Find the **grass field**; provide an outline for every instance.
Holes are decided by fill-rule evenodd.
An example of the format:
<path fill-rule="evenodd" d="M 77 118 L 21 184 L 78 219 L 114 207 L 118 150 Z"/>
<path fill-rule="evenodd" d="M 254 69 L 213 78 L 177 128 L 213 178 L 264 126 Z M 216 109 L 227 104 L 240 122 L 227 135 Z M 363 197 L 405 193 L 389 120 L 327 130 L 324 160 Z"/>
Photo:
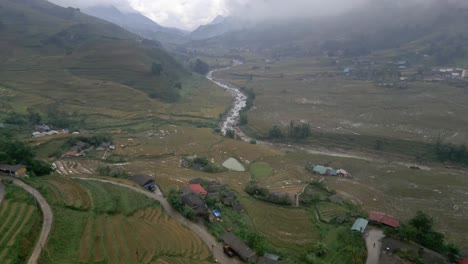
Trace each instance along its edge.
<path fill-rule="evenodd" d="M 249 170 L 252 175 L 255 179 L 270 176 L 273 172 L 273 170 L 268 163 L 264 162 L 254 162 L 256 163 L 252 163 L 249 167 Z"/>
<path fill-rule="evenodd" d="M 337 69 L 323 65 L 316 59 L 295 59 L 284 59 L 273 64 L 267 64 L 259 60 L 252 60 L 241 66 L 236 67 L 224 72 L 217 73 L 217 77 L 231 81 L 241 87 L 253 88 L 256 94 L 255 106 L 249 113 L 248 131 L 264 136 L 273 125 L 285 126 L 292 120 L 301 120 L 311 123 L 313 130 L 317 132 L 357 135 L 366 135 L 430 142 L 440 134 L 448 141 L 456 143 L 468 143 L 468 132 L 463 124 L 467 122 L 468 109 L 465 103 L 468 99 L 467 89 L 451 87 L 444 84 L 437 84 L 410 82 L 408 90 L 380 88 L 371 82 L 346 80 L 340 77 L 327 77 L 328 72 L 336 73 Z"/>
<path fill-rule="evenodd" d="M 34 246 L 40 231 L 42 218 L 40 210 L 36 206 L 34 198 L 29 193 L 18 187 L 10 184 L 6 186 L 6 194 L 5 199 L 0 206 L 0 263 L 25 263 Z"/>
<path fill-rule="evenodd" d="M 40 263 L 186 263 L 210 263 L 209 259 L 211 255 L 209 250 L 206 246 L 197 236 L 164 213 L 157 202 L 142 195 L 120 187 L 103 183 L 74 180 L 60 176 L 49 176 L 44 178 L 31 181 L 46 197 L 51 204 L 54 212 L 55 220 L 50 239 L 41 258 Z"/>

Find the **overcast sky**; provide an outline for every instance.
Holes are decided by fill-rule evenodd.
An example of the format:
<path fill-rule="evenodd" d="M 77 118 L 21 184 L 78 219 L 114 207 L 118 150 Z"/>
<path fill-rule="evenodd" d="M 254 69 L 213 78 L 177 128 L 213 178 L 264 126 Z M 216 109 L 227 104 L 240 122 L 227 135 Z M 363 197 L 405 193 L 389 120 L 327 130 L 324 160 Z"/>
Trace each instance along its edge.
<path fill-rule="evenodd" d="M 237 15 L 251 19 L 261 19 L 273 17 L 282 18 L 292 16 L 313 16 L 322 15 L 344 10 L 362 2 L 366 0 L 49 0 L 51 2 L 65 6 L 71 6 L 81 8 L 98 5 L 113 5 L 122 10 L 129 10 L 130 8 L 138 11 L 162 25 L 181 28 L 189 30 L 194 29 L 200 25 L 206 24 L 213 20 L 217 15 Z"/>

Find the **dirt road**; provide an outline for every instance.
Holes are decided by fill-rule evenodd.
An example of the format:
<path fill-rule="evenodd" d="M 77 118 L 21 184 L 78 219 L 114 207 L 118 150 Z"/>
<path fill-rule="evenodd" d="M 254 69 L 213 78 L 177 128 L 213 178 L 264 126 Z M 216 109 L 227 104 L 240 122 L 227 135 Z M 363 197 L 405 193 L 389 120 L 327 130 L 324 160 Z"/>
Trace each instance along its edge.
<path fill-rule="evenodd" d="M 11 180 L 14 184 L 20 187 L 29 193 L 34 196 L 39 205 L 43 215 L 43 220 L 41 232 L 31 255 L 27 263 L 30 264 L 36 264 L 41 255 L 42 250 L 48 239 L 51 229 L 53 221 L 53 214 L 51 208 L 45 199 L 37 190 L 21 181 L 17 179 L 9 177 L 2 177 L 5 179 Z"/>
<path fill-rule="evenodd" d="M 382 230 L 375 229 L 371 229 L 368 234 L 366 238 L 366 243 L 368 255 L 367 259 L 366 264 L 378 264 L 380 259 L 381 250 L 382 244 L 382 240 L 385 236 Z"/>
<path fill-rule="evenodd" d="M 211 235 L 203 224 L 199 224 L 186 220 L 183 216 L 173 209 L 167 201 L 163 196 L 159 189 L 158 189 L 153 193 L 147 191 L 139 188 L 124 184 L 107 180 L 96 179 L 94 178 L 89 178 L 73 177 L 71 178 L 89 181 L 96 181 L 115 185 L 127 188 L 140 193 L 148 197 L 159 201 L 165 212 L 176 220 L 183 225 L 187 227 L 197 234 L 204 242 L 214 254 L 214 258 L 220 263 L 227 264 L 238 264 L 242 263 L 236 258 L 230 258 L 225 255 L 222 248 L 222 244 L 216 241 L 216 239 Z"/>

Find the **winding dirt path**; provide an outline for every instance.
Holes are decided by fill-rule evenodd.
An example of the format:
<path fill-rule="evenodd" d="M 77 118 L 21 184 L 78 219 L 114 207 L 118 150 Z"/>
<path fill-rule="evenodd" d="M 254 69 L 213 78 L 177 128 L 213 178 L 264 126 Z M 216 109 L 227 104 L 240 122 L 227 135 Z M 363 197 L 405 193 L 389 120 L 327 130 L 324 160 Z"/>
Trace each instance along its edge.
<path fill-rule="evenodd" d="M 159 201 L 161 205 L 167 214 L 172 217 L 176 220 L 183 225 L 187 227 L 197 234 L 213 253 L 215 259 L 219 262 L 225 264 L 238 264 L 242 263 L 236 258 L 230 258 L 225 255 L 223 251 L 223 244 L 218 242 L 209 232 L 203 224 L 199 224 L 186 220 L 181 214 L 174 210 L 163 196 L 159 189 L 158 189 L 153 193 L 147 191 L 136 187 L 112 181 L 92 178 L 72 177 L 74 179 L 89 181 L 96 181 L 115 185 L 130 189 L 134 191 L 142 194 L 148 197 Z"/>
<path fill-rule="evenodd" d="M 382 240 L 385 236 L 382 230 L 376 229 L 371 229 L 368 234 L 366 238 L 366 242 L 367 250 L 368 254 L 366 264 L 379 264 L 380 257 L 382 245 Z"/>
<path fill-rule="evenodd" d="M 43 215 L 43 220 L 42 227 L 40 235 L 32 252 L 28 260 L 27 264 L 36 264 L 41 256 L 42 250 L 47 241 L 52 227 L 53 219 L 53 215 L 52 210 L 50 206 L 45 199 L 37 190 L 21 181 L 17 179 L 9 177 L 0 177 L 4 179 L 10 180 L 16 185 L 23 189 L 29 193 L 34 196 L 39 205 Z"/>

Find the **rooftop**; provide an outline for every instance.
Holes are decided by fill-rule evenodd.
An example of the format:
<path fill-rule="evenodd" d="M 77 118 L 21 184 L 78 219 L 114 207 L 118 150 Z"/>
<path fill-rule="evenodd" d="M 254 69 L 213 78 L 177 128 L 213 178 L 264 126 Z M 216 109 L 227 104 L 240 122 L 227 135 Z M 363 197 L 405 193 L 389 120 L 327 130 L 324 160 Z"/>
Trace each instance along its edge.
<path fill-rule="evenodd" d="M 147 184 L 151 182 L 154 182 L 154 180 L 151 176 L 145 175 L 133 175 L 129 177 L 129 180 L 131 180 L 137 183 L 141 186 L 145 186 Z"/>
<path fill-rule="evenodd" d="M 358 231 L 362 233 L 364 232 L 368 224 L 368 220 L 362 218 L 358 218 L 353 225 L 351 229 L 351 230 L 356 231 Z"/>
<path fill-rule="evenodd" d="M 198 194 L 205 195 L 203 196 L 207 195 L 208 192 L 199 184 L 191 184 L 190 183 L 189 188 L 193 193 Z"/>
<path fill-rule="evenodd" d="M 241 258 L 241 259 L 246 260 L 251 258 L 256 255 L 256 252 L 251 249 L 246 243 L 233 234 L 231 233 L 225 233 L 222 238 L 222 240 L 232 248 Z"/>
<path fill-rule="evenodd" d="M 398 228 L 400 225 L 400 221 L 394 217 L 381 212 L 371 211 L 369 215 L 369 220 L 372 221 L 384 224 L 391 227 Z"/>

